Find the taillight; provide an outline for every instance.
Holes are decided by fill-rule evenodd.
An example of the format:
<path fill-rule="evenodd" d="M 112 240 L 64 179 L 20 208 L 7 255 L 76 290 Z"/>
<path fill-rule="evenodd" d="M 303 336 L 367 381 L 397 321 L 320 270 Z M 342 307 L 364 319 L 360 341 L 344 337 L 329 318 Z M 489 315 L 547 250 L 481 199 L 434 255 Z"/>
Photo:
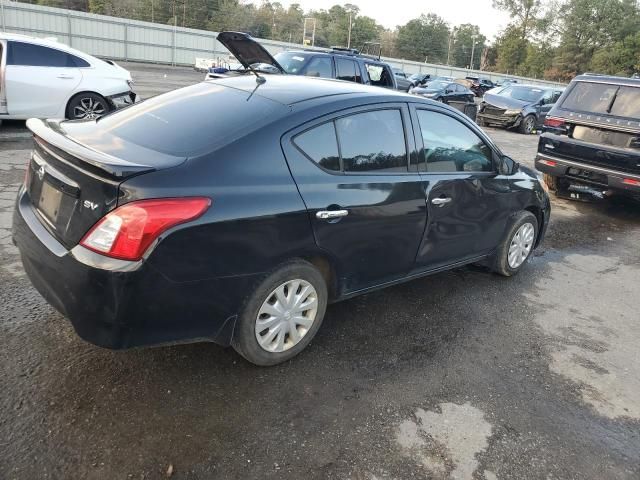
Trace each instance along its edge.
<path fill-rule="evenodd" d="M 632 179 L 628 178 L 624 178 L 623 180 L 623 184 L 640 187 L 640 180 Z"/>
<path fill-rule="evenodd" d="M 557 162 L 549 160 L 543 159 L 538 159 L 538 163 L 540 163 L 548 166 L 555 167 L 557 164 Z"/>
<path fill-rule="evenodd" d="M 547 117 L 544 122 L 544 126 L 553 128 L 557 128 L 564 127 L 566 124 L 564 119 L 552 117 Z"/>
<path fill-rule="evenodd" d="M 189 197 L 185 198 L 168 198 L 136 201 L 120 206 L 105 216 L 87 233 L 80 243 L 84 247 L 104 255 L 115 258 L 134 261 L 141 259 L 147 249 L 162 233 L 172 227 L 195 219 L 202 215 L 211 204 L 211 199 L 204 197 Z"/>

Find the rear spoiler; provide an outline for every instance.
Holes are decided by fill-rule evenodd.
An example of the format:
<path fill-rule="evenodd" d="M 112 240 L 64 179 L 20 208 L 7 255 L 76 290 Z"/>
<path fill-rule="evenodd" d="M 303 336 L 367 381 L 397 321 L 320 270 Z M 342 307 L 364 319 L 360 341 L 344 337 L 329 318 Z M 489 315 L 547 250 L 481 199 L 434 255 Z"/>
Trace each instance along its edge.
<path fill-rule="evenodd" d="M 28 129 L 33 133 L 35 137 L 60 150 L 64 153 L 73 157 L 115 178 L 123 178 L 138 174 L 149 172 L 155 170 L 155 167 L 138 163 L 127 161 L 99 151 L 80 143 L 69 137 L 64 133 L 60 127 L 60 122 L 49 120 L 42 120 L 33 118 L 28 120 L 26 124 Z"/>

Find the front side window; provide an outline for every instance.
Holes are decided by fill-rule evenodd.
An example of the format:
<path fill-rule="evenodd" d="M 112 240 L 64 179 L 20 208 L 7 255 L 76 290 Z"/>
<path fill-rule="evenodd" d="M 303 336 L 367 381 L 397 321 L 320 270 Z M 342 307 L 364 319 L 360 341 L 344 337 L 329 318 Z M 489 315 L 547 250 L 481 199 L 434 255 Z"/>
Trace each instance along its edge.
<path fill-rule="evenodd" d="M 345 172 L 364 172 L 368 171 L 387 172 L 406 172 L 408 163 L 406 149 L 404 129 L 400 110 L 390 109 L 373 111 L 351 115 L 337 119 L 335 123 L 341 151 Z"/>
<path fill-rule="evenodd" d="M 479 136 L 464 124 L 450 116 L 435 112 L 424 110 L 418 110 L 417 112 L 424 145 L 424 150 L 427 172 L 453 173 L 458 172 L 493 172 L 492 151 Z"/>
<path fill-rule="evenodd" d="M 331 57 L 326 56 L 316 56 L 310 60 L 309 64 L 305 68 L 305 75 L 309 76 L 325 78 L 332 78 L 333 74 Z"/>
<path fill-rule="evenodd" d="M 76 67 L 74 57 L 65 52 L 51 48 L 27 43 L 10 41 L 8 48 L 7 65 L 26 66 L 63 67 Z"/>
<path fill-rule="evenodd" d="M 385 68 L 385 66 L 377 64 L 365 63 L 366 67 L 370 80 L 371 84 L 376 86 L 387 87 L 393 86 L 393 82 L 388 68 Z"/>
<path fill-rule="evenodd" d="M 408 172 L 408 159 L 401 111 L 396 109 L 385 109 L 354 114 L 321 124 L 297 135 L 293 139 L 294 145 L 311 160 L 325 169 L 338 172 L 355 173 L 377 172 L 404 173 Z"/>

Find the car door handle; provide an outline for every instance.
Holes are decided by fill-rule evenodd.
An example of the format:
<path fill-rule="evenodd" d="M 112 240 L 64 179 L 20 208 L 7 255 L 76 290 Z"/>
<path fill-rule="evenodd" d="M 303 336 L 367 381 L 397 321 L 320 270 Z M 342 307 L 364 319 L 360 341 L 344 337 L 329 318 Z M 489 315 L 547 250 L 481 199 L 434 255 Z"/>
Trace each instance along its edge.
<path fill-rule="evenodd" d="M 451 202 L 453 200 L 449 197 L 440 197 L 432 199 L 432 203 L 437 206 L 439 206 L 441 207 Z"/>
<path fill-rule="evenodd" d="M 74 77 L 73 75 L 65 74 L 61 74 L 57 76 L 57 78 L 62 79 L 73 79 Z"/>
<path fill-rule="evenodd" d="M 348 215 L 348 210 L 332 210 L 330 211 L 326 210 L 324 211 L 318 211 L 316 214 L 316 218 L 324 220 L 339 218 L 344 217 Z"/>

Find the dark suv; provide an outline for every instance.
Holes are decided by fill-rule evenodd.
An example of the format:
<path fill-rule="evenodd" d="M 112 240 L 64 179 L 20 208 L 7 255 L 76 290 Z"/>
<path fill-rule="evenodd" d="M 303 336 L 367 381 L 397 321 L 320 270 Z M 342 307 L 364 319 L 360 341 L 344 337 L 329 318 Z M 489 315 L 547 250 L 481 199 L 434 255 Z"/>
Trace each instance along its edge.
<path fill-rule="evenodd" d="M 258 70 L 267 73 L 273 73 L 274 68 L 281 73 L 313 77 L 339 79 L 363 84 L 383 87 L 391 89 L 400 89 L 391 66 L 376 56 L 360 54 L 359 50 L 335 47 L 329 51 L 304 49 L 281 52 L 273 56 L 248 34 L 236 32 L 223 32 L 218 35 L 218 39 L 245 67 L 256 66 Z M 402 90 L 408 90 L 408 86 L 403 85 Z"/>
<path fill-rule="evenodd" d="M 545 179 L 549 188 L 578 200 L 585 196 L 601 198 L 610 193 L 624 193 L 640 197 L 640 79 L 592 75 L 582 75 L 574 79 L 546 118 L 538 147 L 538 152 L 535 163 L 537 169 L 545 174 Z"/>

